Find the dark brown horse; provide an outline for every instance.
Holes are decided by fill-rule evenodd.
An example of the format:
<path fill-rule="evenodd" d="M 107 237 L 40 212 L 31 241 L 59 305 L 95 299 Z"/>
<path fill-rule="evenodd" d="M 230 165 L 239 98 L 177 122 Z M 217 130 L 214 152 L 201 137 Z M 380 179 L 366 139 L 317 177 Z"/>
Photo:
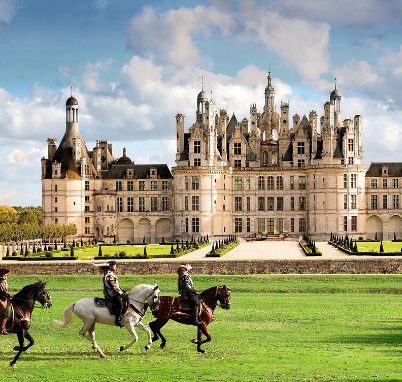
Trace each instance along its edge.
<path fill-rule="evenodd" d="M 13 314 L 11 318 L 8 320 L 6 328 L 9 333 L 13 333 L 17 335 L 19 346 L 15 346 L 14 349 L 17 353 L 14 358 L 10 363 L 10 366 L 14 366 L 21 354 L 23 352 L 30 348 L 35 343 L 32 337 L 28 332 L 32 322 L 32 312 L 35 306 L 35 300 L 40 303 L 42 308 L 50 308 L 52 305 L 50 296 L 45 287 L 47 283 L 41 282 L 37 282 L 37 283 L 25 286 L 16 294 L 12 298 L 12 310 Z M 26 338 L 29 342 L 27 346 L 23 346 Z"/>
<path fill-rule="evenodd" d="M 197 335 L 197 340 L 192 340 L 193 343 L 197 344 L 197 351 L 202 353 L 206 352 L 201 347 L 202 344 L 211 341 L 211 336 L 208 332 L 207 328 L 214 318 L 213 314 L 218 302 L 223 309 L 230 309 L 230 289 L 225 286 L 216 286 L 203 291 L 200 295 L 201 305 L 200 318 L 201 324 L 197 326 L 198 330 Z M 191 313 L 191 309 L 181 309 L 179 298 L 168 296 L 161 296 L 159 308 L 152 313 L 157 319 L 149 324 L 154 336 L 152 339 L 153 342 L 160 338 L 161 342 L 160 346 L 163 350 L 166 344 L 166 339 L 161 333 L 161 329 L 169 320 L 173 320 L 182 324 L 190 325 L 194 325 L 194 321 Z M 202 333 L 207 338 L 202 340 Z"/>

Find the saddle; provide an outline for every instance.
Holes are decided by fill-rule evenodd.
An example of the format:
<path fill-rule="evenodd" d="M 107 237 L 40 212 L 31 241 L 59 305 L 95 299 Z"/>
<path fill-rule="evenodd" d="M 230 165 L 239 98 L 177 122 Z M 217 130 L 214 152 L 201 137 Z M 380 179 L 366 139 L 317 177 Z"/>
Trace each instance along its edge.
<path fill-rule="evenodd" d="M 117 310 L 118 306 L 115 302 L 104 299 L 106 298 L 94 297 L 94 304 L 98 307 L 107 307 L 111 315 L 115 315 Z M 128 308 L 128 298 L 127 294 L 124 294 L 123 299 L 123 305 L 122 315 L 123 317 L 126 313 Z"/>
<path fill-rule="evenodd" d="M 179 304 L 179 308 L 184 311 L 191 311 L 192 309 L 192 305 L 187 298 L 183 297 L 184 296 L 179 296 L 178 298 Z M 200 299 L 200 310 L 202 310 L 204 306 L 204 303 L 202 299 Z"/>

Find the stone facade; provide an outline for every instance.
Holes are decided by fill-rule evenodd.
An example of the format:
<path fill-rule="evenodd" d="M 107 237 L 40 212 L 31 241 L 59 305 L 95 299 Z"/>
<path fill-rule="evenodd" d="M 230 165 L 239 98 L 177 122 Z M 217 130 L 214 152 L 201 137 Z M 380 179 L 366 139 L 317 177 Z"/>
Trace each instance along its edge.
<path fill-rule="evenodd" d="M 127 157 L 125 150 L 120 158 L 114 158 L 111 144 L 105 141 L 98 141 L 92 151 L 88 150 L 78 130 L 78 101 L 71 96 L 66 102 L 66 132 L 59 146 L 55 139 L 48 139 L 48 159 L 42 158 L 42 179 L 44 216 L 47 223 L 76 224 L 79 237 L 95 237 L 99 240 L 111 241 L 115 238 L 121 242 L 157 242 L 163 239 L 194 237 L 208 235 L 216 238 L 231 235 L 264 237 L 282 235 L 296 237 L 305 232 L 316 238 L 328 238 L 330 232 L 358 237 L 373 236 L 388 238 L 395 232 L 397 236 L 402 236 L 402 213 L 399 203 L 402 184 L 402 164 L 372 164 L 367 173 L 363 160 L 362 137 L 362 117 L 358 114 L 352 119 L 341 119 L 341 95 L 336 86 L 323 106 L 323 115 L 319 118 L 316 111 L 310 111 L 307 117 L 296 114 L 290 119 L 290 104 L 281 102 L 279 113 L 276 107 L 275 92 L 270 71 L 267 80 L 263 110 L 259 112 L 255 104 L 251 105 L 249 119 L 243 118 L 239 123 L 234 114 L 229 118 L 226 110 L 218 110 L 214 102 L 203 90 L 197 96 L 195 121 L 186 131 L 184 115 L 176 115 L 177 145 L 176 166 L 170 171 L 167 165 L 137 165 Z M 388 176 L 390 184 L 396 185 L 389 197 L 387 208 L 373 210 L 371 202 L 375 192 L 370 186 L 373 175 L 381 181 Z M 370 170 L 379 165 L 394 169 L 390 172 L 377 174 Z M 398 203 L 393 198 L 398 193 Z"/>

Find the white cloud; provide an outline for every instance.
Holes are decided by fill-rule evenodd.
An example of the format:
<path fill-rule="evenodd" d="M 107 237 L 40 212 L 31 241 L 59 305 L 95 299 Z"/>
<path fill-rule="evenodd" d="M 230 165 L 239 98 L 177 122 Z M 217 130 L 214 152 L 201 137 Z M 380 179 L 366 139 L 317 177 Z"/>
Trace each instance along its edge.
<path fill-rule="evenodd" d="M 10 23 L 13 17 L 14 17 L 17 10 L 17 0 L 1 0 L 0 3 L 0 24 L 6 24 Z"/>
<path fill-rule="evenodd" d="M 361 89 L 369 87 L 380 84 L 382 80 L 373 66 L 366 61 L 359 61 L 355 59 L 350 60 L 352 61 L 347 62 L 341 67 L 333 68 L 337 78 L 338 84 L 342 85 L 346 85 L 350 88 L 354 89 L 358 88 Z"/>

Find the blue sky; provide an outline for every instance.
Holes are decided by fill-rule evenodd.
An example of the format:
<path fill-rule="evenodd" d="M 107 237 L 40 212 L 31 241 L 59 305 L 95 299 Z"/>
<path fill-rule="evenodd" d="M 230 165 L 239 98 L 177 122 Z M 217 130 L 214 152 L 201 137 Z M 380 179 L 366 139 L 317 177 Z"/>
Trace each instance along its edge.
<path fill-rule="evenodd" d="M 61 139 L 65 129 L 65 101 L 69 94 L 71 85 L 80 105 L 80 131 L 90 151 L 97 139 L 105 139 L 112 143 L 115 157 L 121 156 L 122 148 L 126 146 L 128 155 L 137 163 L 159 162 L 174 165 L 175 149 L 175 114 L 184 113 L 186 128 L 190 127 L 195 118 L 195 101 L 204 76 L 204 88 L 215 100 L 218 108 L 225 108 L 239 118 L 249 117 L 249 105 L 254 102 L 261 111 L 268 67 L 272 70 L 278 105 L 281 99 L 290 101 L 290 114 L 308 114 L 311 109 L 322 115 L 322 107 L 334 85 L 334 76 L 342 95 L 342 118 L 352 118 L 356 113 L 363 116 L 363 147 L 366 166 L 373 161 L 402 161 L 400 146 L 402 139 L 402 3 L 398 0 L 379 1 L 371 0 L 350 0 L 194 1 L 71 0 L 67 2 L 51 0 L 0 0 L 0 162 L 0 204 L 21 205 L 41 205 L 40 158 L 47 155 L 47 137 Z"/>

